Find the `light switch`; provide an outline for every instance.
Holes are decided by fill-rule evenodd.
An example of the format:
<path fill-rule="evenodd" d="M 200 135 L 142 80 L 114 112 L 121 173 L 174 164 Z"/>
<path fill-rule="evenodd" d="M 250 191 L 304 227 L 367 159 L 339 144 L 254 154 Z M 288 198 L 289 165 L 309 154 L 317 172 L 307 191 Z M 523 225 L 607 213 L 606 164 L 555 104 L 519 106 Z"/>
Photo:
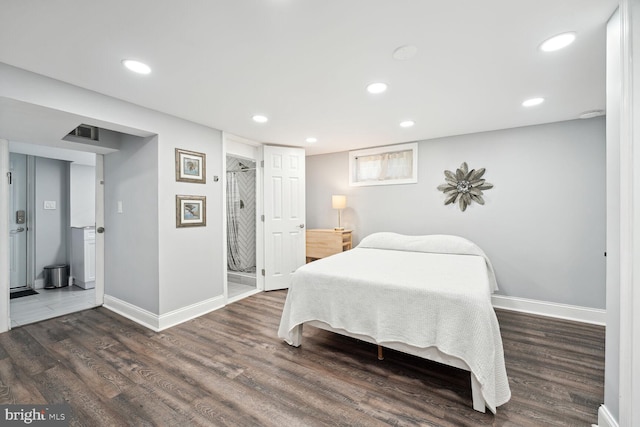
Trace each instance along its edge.
<path fill-rule="evenodd" d="M 56 208 L 56 201 L 44 201 L 44 209 L 47 210 L 55 210 Z"/>
<path fill-rule="evenodd" d="M 123 205 L 122 201 L 117 201 L 117 213 L 121 214 L 122 212 L 123 214 Z"/>

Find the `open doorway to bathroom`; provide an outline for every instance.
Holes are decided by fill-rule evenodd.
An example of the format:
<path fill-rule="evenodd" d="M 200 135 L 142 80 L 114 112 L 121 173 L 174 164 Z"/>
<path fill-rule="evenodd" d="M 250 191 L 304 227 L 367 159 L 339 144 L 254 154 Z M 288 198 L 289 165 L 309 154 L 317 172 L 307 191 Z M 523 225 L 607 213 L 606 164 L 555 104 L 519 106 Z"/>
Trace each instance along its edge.
<path fill-rule="evenodd" d="M 257 266 L 257 223 L 256 219 L 257 205 L 257 170 L 255 160 L 227 154 L 226 161 L 226 220 L 227 250 L 227 301 L 231 302 L 257 292 L 257 280 L 256 276 Z"/>

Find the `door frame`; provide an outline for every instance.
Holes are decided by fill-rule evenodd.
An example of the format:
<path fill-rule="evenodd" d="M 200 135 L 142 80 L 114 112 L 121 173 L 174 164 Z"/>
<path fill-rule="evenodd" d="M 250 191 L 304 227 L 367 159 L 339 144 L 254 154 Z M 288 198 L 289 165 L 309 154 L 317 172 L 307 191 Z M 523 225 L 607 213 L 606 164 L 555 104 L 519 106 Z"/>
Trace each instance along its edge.
<path fill-rule="evenodd" d="M 5 139 L 0 139 L 0 200 L 5 208 L 0 209 L 0 313 L 7 313 L 0 316 L 0 333 L 8 331 L 10 326 L 9 299 L 10 276 L 9 269 L 10 264 L 9 245 L 9 217 L 8 202 L 10 197 L 8 179 L 7 175 L 9 171 L 9 141 Z"/>
<path fill-rule="evenodd" d="M 228 290 L 227 269 L 227 209 L 226 202 L 227 194 L 226 190 L 227 180 L 226 176 L 227 164 L 226 160 L 227 156 L 239 157 L 248 159 L 254 161 L 256 165 L 256 285 L 256 293 L 264 291 L 264 276 L 260 273 L 264 268 L 264 224 L 261 220 L 263 209 L 263 181 L 262 166 L 263 154 L 262 150 L 263 144 L 244 138 L 229 133 L 223 132 L 222 143 L 222 175 L 221 179 L 222 187 L 222 198 L 221 202 L 222 216 L 222 258 L 223 288 L 224 304 L 229 304 Z"/>
<path fill-rule="evenodd" d="M 27 160 L 27 214 L 26 212 L 27 219 L 26 223 L 27 229 L 27 263 L 26 267 L 27 271 L 27 286 L 35 290 L 36 286 L 35 281 L 36 276 L 35 269 L 35 232 L 36 227 L 35 220 L 35 157 L 31 155 L 27 155 L 26 162 Z"/>
<path fill-rule="evenodd" d="M 99 233 L 98 230 L 100 227 L 104 227 L 104 172 L 104 155 L 100 154 L 96 154 L 95 175 L 95 231 L 95 285 L 95 306 L 101 306 L 104 302 L 104 282 L 105 260 L 104 254 L 105 250 L 104 233 Z"/>

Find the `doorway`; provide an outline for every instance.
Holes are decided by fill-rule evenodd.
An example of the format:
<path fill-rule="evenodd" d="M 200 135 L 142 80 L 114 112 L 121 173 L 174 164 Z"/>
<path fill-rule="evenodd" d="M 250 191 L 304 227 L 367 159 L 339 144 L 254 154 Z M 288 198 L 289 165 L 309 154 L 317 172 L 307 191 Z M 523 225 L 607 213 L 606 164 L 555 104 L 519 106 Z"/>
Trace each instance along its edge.
<path fill-rule="evenodd" d="M 96 208 L 102 209 L 102 201 L 98 202 L 95 191 L 98 178 L 97 163 L 103 159 L 101 155 L 50 149 L 45 152 L 38 146 L 16 142 L 9 144 L 9 152 L 5 152 L 9 160 L 8 168 L 11 173 L 8 187 L 8 214 L 9 284 L 8 325 L 12 328 L 74 312 L 91 308 L 101 304 L 103 288 L 102 282 L 98 293 L 95 269 L 103 261 L 97 259 L 95 250 L 83 258 L 89 268 L 82 272 L 92 272 L 91 281 L 77 282 L 80 272 L 74 265 L 78 255 L 84 248 L 78 248 L 72 235 L 80 228 L 93 230 L 97 221 Z M 95 237 L 92 242 L 85 241 L 85 247 L 96 248 Z"/>
<path fill-rule="evenodd" d="M 262 207 L 262 179 L 261 150 L 262 144 L 233 135 L 225 133 L 223 137 L 223 168 L 225 172 L 222 177 L 223 189 L 223 252 L 224 284 L 224 295 L 226 303 L 231 303 L 262 291 L 264 287 L 264 277 L 262 273 L 264 266 L 263 237 L 263 223 L 261 219 Z"/>
<path fill-rule="evenodd" d="M 257 224 L 256 220 L 257 204 L 257 174 L 256 161 L 251 159 L 227 155 L 226 160 L 226 217 L 227 253 L 227 300 L 235 300 L 247 294 L 253 294 L 257 289 Z"/>

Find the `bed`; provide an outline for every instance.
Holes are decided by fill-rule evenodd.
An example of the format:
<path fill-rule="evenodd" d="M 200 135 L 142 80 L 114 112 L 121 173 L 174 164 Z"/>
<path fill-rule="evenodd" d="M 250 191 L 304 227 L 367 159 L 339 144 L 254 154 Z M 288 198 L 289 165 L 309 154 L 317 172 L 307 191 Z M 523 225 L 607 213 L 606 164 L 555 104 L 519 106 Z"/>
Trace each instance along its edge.
<path fill-rule="evenodd" d="M 278 335 L 292 346 L 301 346 L 303 325 L 310 325 L 469 371 L 471 379 L 473 409 L 482 412 L 487 408 L 495 414 L 497 407 L 507 402 L 511 396 L 505 367 L 502 343 L 498 322 L 491 303 L 491 293 L 498 289 L 491 262 L 478 246 L 461 237 L 445 235 L 409 236 L 386 232 L 367 235 L 355 249 L 305 264 L 294 273 L 283 310 Z"/>

